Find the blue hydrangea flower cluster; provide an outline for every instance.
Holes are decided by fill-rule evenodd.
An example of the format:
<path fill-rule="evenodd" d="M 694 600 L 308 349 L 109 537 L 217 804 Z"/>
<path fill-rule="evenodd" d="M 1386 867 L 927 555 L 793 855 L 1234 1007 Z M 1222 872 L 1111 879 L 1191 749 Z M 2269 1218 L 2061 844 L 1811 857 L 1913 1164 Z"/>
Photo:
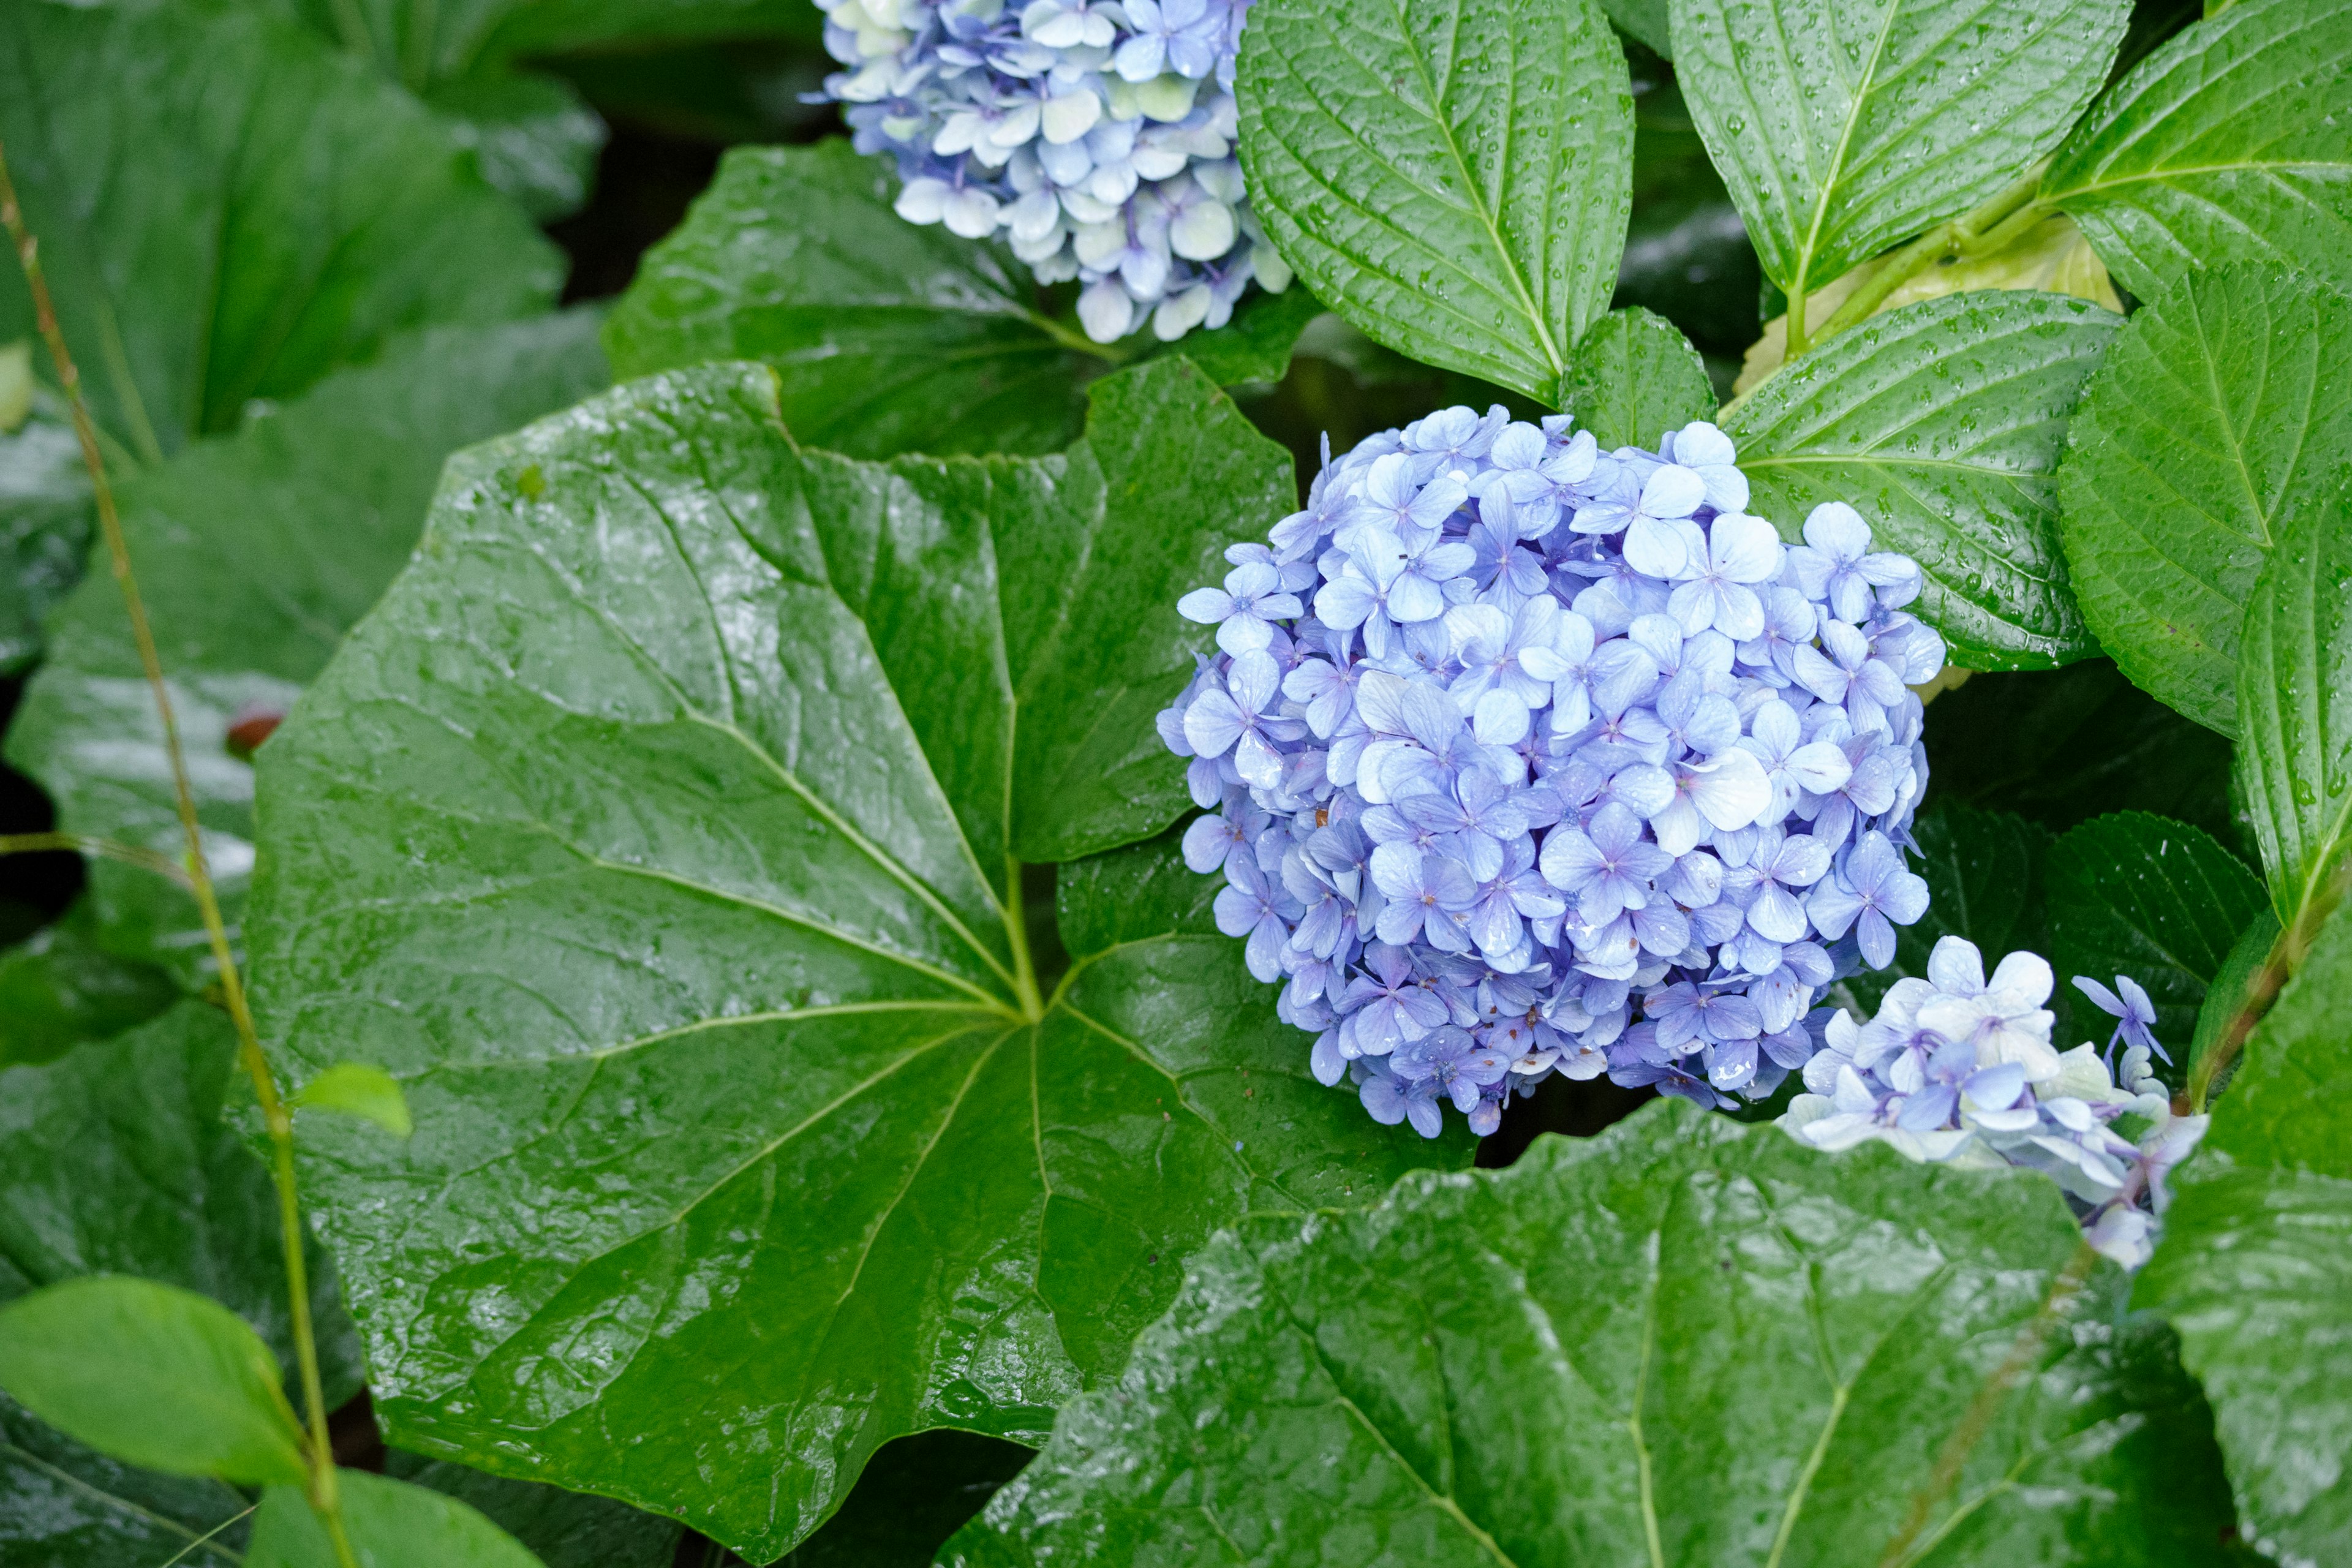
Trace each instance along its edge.
<path fill-rule="evenodd" d="M 1755 515 L 1730 440 L 1704 422 L 1666 436 L 1658 450 L 1603 450 L 1565 416 L 1517 424 L 1499 407 L 1446 409 L 1324 463 L 1306 508 L 1275 525 L 1268 543 L 1233 546 L 1223 584 L 1185 595 L 1181 614 L 1217 626 L 1217 648 L 1159 724 L 1204 808 L 1183 839 L 1192 868 L 1224 876 L 1215 914 L 1261 981 L 1282 982 L 1280 1016 L 1315 1036 L 1310 1064 L 1327 1085 L 1350 1079 L 1373 1117 L 1436 1136 L 1448 1100 L 1483 1134 L 1497 1126 L 1503 1103 L 1555 1073 L 1648 1085 L 1716 1107 L 1767 1094 L 1815 1050 L 1807 1011 L 1838 974 L 1892 961 L 1895 928 L 1924 914 L 1928 891 L 1905 863 L 1913 810 L 1927 780 L 1916 685 L 1942 668 L 1941 638 L 1903 608 L 1921 587 L 1913 561 L 1874 550 L 1864 520 L 1840 502 L 1816 508 L 1794 548 Z"/>
<path fill-rule="evenodd" d="M 1196 326 L 1221 327 L 1251 281 L 1279 293 L 1292 276 L 1251 216 L 1237 160 L 1234 65 L 1248 0 L 816 0 L 827 15 L 826 48 L 848 68 L 826 78 L 825 95 L 843 102 L 859 151 L 896 154 L 903 182 L 898 214 L 975 239 L 1000 233 L 1043 283 L 1083 279 L 1079 316 L 1090 338 L 1111 342 L 1149 321 L 1159 339 L 1172 341 Z"/>
<path fill-rule="evenodd" d="M 2094 1247 L 2130 1268 L 2147 1260 L 2168 1198 L 2167 1174 L 2195 1147 L 2210 1119 L 2173 1114 L 2168 1092 L 2149 1066 L 2160 1047 L 2128 1011 L 2108 1047 L 2128 1039 L 2118 1075 L 2090 1042 L 2061 1054 L 2052 1043 L 2052 969 L 2032 952 L 2011 952 L 1987 979 L 1978 948 L 1948 935 L 1933 951 L 1926 977 L 1896 980 L 1867 1024 L 1839 1009 L 1820 1016 L 1826 1046 L 1803 1067 L 1807 1092 L 1797 1096 L 1780 1123 L 1812 1146 L 1834 1151 L 1875 1139 L 1916 1160 L 1957 1164 L 2031 1166 L 2053 1175 L 2071 1197 Z M 2105 987 L 2076 981 L 2095 999 Z M 2146 995 L 2134 982 L 2125 994 Z"/>

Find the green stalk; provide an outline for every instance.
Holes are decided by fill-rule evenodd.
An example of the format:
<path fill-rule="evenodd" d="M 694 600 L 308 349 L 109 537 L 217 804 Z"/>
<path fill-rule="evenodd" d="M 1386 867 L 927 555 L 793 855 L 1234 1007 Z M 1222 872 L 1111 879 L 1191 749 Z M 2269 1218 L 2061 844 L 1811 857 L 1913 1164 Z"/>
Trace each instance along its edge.
<path fill-rule="evenodd" d="M 191 879 L 179 865 L 159 852 L 98 837 L 61 832 L 0 835 L 0 855 L 67 851 L 94 855 L 138 867 L 172 880 L 185 888 L 192 888 Z"/>
<path fill-rule="evenodd" d="M 1824 321 L 1811 342 L 1825 341 L 1872 315 L 1898 288 L 1931 267 L 1948 260 L 1993 253 L 2006 247 L 2048 216 L 2036 195 L 2048 162 L 2044 160 L 2000 192 L 1967 214 L 1937 226 L 1897 251 Z M 1787 362 L 1792 362 L 1806 351 L 1797 327 L 1802 310 L 1791 300 Z"/>
<path fill-rule="evenodd" d="M 177 810 L 186 847 L 185 878 L 199 909 L 219 973 L 224 1001 L 238 1036 L 240 1060 L 253 1081 L 274 1149 L 273 1173 L 278 1191 L 295 1350 L 309 1419 L 310 1500 L 326 1524 L 341 1568 L 360 1568 L 344 1530 L 312 1322 L 294 1161 L 291 1117 L 259 1045 L 204 852 L 197 815 L 174 711 L 89 413 L 81 394 L 79 375 L 57 320 L 36 242 L 24 222 L 4 149 L 0 147 L 0 224 L 14 243 L 33 300 L 38 331 L 52 355 L 93 486 L 95 507 L 162 728 L 173 774 Z"/>

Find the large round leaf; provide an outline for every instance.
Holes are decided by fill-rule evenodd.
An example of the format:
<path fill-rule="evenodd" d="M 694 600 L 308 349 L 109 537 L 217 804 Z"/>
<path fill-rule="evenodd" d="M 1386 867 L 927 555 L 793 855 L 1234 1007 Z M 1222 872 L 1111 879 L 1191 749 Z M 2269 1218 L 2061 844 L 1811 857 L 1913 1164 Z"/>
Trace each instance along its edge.
<path fill-rule="evenodd" d="M 1066 1410 L 1046 1448 L 941 1555 L 952 1568 L 1034 1564 L 1360 1565 L 1364 1568 L 1560 1568 L 1594 1563 L 1682 1568 L 1876 1568 L 1928 1562 L 1945 1568 L 2180 1568 L 2221 1563 L 2231 1515 L 2206 1410 L 2159 1325 L 2115 1323 L 2112 1269 L 2082 1287 L 2088 1256 L 2055 1187 L 2037 1174 L 1921 1168 L 1880 1145 L 1839 1157 L 1667 1100 L 1587 1143 L 1549 1137 L 1506 1173 L 1410 1178 L 1377 1211 L 1328 1216 L 1256 1246 L 1228 1237 L 1202 1256 L 1176 1306 L 1139 1343 L 1126 1376 Z"/>
<path fill-rule="evenodd" d="M 1133 1333 L 1172 1300 L 1187 1253 L 1252 1210 L 1307 1208 L 1371 1190 L 1430 1148 L 1311 1080 L 1302 1036 L 1283 1027 L 1167 839 L 1063 867 L 1056 920 L 1024 918 L 1024 864 L 1068 860 L 1155 834 L 1186 804 L 1150 718 L 1188 679 L 1203 632 L 1176 616 L 1174 600 L 1292 503 L 1289 465 L 1190 363 L 1171 359 L 1099 383 L 1087 438 L 1052 458 L 856 460 L 797 447 L 777 421 L 774 377 L 763 366 L 723 365 L 644 380 L 454 460 L 417 558 L 262 754 L 262 866 L 251 927 L 266 1031 L 300 1076 L 340 1057 L 381 1063 L 404 1080 L 417 1131 L 395 1148 L 370 1130 L 318 1124 L 306 1175 L 369 1342 L 377 1410 L 404 1445 L 619 1496 L 684 1517 L 751 1556 L 778 1553 L 824 1521 L 879 1443 L 942 1425 L 1035 1439 L 1065 1397 L 1121 1365 Z"/>

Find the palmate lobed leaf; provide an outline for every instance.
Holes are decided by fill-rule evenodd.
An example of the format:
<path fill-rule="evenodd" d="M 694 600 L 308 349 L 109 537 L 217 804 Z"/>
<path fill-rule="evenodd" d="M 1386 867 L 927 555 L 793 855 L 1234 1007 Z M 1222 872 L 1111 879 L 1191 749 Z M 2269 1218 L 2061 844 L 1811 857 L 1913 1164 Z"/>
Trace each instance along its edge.
<path fill-rule="evenodd" d="M 875 1447 L 898 1433 L 945 1425 L 1036 1440 L 1062 1398 L 1119 1367 L 1133 1333 L 1173 1299 L 1185 1255 L 1245 1213 L 1340 1202 L 1463 1142 L 1430 1147 L 1311 1080 L 1300 1037 L 1204 915 L 1211 885 L 1183 869 L 1171 839 L 1094 854 L 1158 832 L 1186 803 L 1150 718 L 1183 685 L 1203 637 L 1172 605 L 1293 501 L 1288 465 L 1188 363 L 1175 357 L 1098 383 L 1087 439 L 1053 458 L 854 460 L 794 446 L 764 367 L 722 365 L 643 380 L 455 460 L 417 558 L 262 754 L 262 889 L 251 919 L 261 1012 L 280 1060 L 308 1070 L 341 1057 L 381 1063 L 404 1083 L 417 1131 L 404 1145 L 332 1121 L 310 1129 L 305 1176 L 371 1345 L 376 1409 L 404 1446 L 618 1496 L 681 1517 L 752 1556 L 781 1552 L 825 1519 Z M 1028 954 L 1020 868 L 1061 859 L 1057 933 L 1073 963 L 1049 994 Z"/>
<path fill-rule="evenodd" d="M 1431 365 L 1468 374 L 1557 406 L 1576 342 L 1606 311 L 1626 233 L 1633 132 L 1630 80 L 1620 44 L 1592 0 L 1262 0 L 1242 37 L 1239 64 L 1240 152 L 1255 209 L 1281 253 L 1315 293 L 1375 341 Z"/>
<path fill-rule="evenodd" d="M 2352 298 L 2273 268 L 2243 264 L 2188 274 L 2130 321 L 2084 395 L 2060 475 L 2063 541 L 2074 595 L 2101 645 L 2143 689 L 2222 734 L 2236 734 L 2236 657 L 2248 599 L 2287 511 L 2352 460 Z"/>
<path fill-rule="evenodd" d="M 1945 637 L 1957 666 L 1994 669 L 2048 668 L 2095 651 L 2070 595 L 2056 537 L 2054 476 L 2069 416 L 2122 319 L 2076 298 L 2032 291 L 1979 291 L 1928 300 L 1873 319 L 1831 340 L 1741 399 L 1722 421 L 1753 488 L 1749 510 L 1770 521 L 1794 543 L 1811 508 L 1832 500 L 1853 504 L 1872 525 L 1878 547 L 1906 552 L 1920 563 L 1926 583 L 1916 610 Z"/>
<path fill-rule="evenodd" d="M 1769 1127 L 1748 1128 L 1665 1100 L 1587 1142 L 1545 1138 L 1507 1172 L 1408 1177 L 1377 1210 L 1322 1216 L 1286 1235 L 1223 1237 L 1199 1258 L 1175 1307 L 1142 1340 L 1124 1377 L 1066 1407 L 1045 1450 L 940 1555 L 950 1568 L 1043 1563 L 1469 1565 L 1543 1568 L 1602 1562 L 1696 1568 L 1788 1564 L 2183 1565 L 2223 1562 L 2230 1511 L 2203 1405 L 2159 1324 L 2116 1321 L 2113 1270 L 2075 1296 L 2085 1255 L 2058 1192 L 2037 1174 L 1919 1167 L 1880 1147 L 1826 1158 Z"/>

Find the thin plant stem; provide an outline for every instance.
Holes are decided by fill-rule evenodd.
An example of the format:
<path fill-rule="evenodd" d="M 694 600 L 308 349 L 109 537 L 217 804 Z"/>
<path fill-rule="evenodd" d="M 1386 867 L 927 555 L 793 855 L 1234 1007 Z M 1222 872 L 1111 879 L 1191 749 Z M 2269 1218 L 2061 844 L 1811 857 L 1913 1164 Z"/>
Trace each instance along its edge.
<path fill-rule="evenodd" d="M 34 303 L 37 326 L 53 358 L 93 487 L 95 507 L 163 735 L 186 851 L 185 871 L 220 976 L 224 1002 L 238 1037 L 240 1059 L 252 1079 L 271 1142 L 297 1363 L 309 1418 L 310 1498 L 326 1525 L 341 1568 L 359 1568 L 344 1528 L 319 1366 L 295 1170 L 291 1117 L 260 1047 L 206 860 L 175 712 L 135 574 L 92 420 L 81 394 L 79 375 L 57 320 L 36 242 L 25 223 L 6 161 L 5 147 L 0 147 L 0 223 L 14 244 Z"/>
<path fill-rule="evenodd" d="M 159 1568 L 173 1568 L 198 1550 L 257 1511 L 258 1503 L 247 1507 L 191 1542 L 172 1558 L 161 1564 Z"/>
<path fill-rule="evenodd" d="M 60 832 L 0 835 L 0 855 L 67 851 L 94 855 L 137 867 L 173 880 L 184 889 L 193 889 L 192 879 L 182 867 L 162 853 L 100 837 Z"/>

